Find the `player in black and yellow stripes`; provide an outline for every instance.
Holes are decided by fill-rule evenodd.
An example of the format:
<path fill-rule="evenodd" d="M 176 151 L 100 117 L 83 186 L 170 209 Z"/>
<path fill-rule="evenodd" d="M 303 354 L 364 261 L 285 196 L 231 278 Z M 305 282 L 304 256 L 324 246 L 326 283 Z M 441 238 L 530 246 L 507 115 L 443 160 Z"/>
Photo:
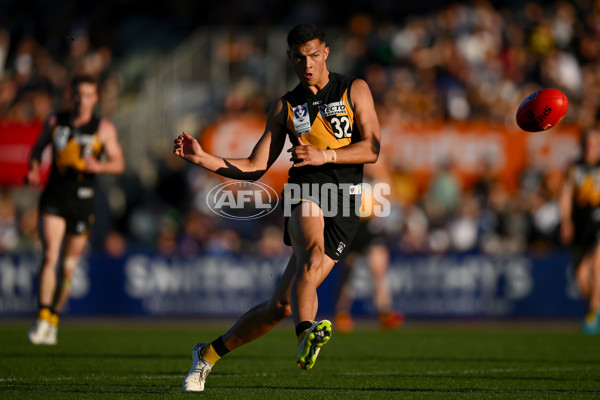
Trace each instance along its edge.
<path fill-rule="evenodd" d="M 564 242 L 570 244 L 573 252 L 573 263 L 575 267 L 575 276 L 581 291 L 588 303 L 588 312 L 584 320 L 583 329 L 584 334 L 597 334 L 600 330 L 600 129 L 593 129 L 585 132 L 582 138 L 582 154 L 579 160 L 570 165 L 560 198 L 561 224 L 561 237 Z"/>
<path fill-rule="evenodd" d="M 43 257 L 39 280 L 39 308 L 37 320 L 27 334 L 30 343 L 51 345 L 56 344 L 59 315 L 66 303 L 70 294 L 73 275 L 80 258 L 84 251 L 93 217 L 94 178 L 99 173 L 118 174 L 124 172 L 124 161 L 116 130 L 111 122 L 94 114 L 94 108 L 98 100 L 98 82 L 89 76 L 78 76 L 72 80 L 71 89 L 73 104 L 72 110 L 51 115 L 47 120 L 30 156 L 30 167 L 27 177 L 28 183 L 34 186 L 40 184 L 40 163 L 42 152 L 49 143 L 52 147 L 52 164 L 49 178 L 40 199 L 40 236 L 43 246 Z M 60 281 L 57 285 L 56 275 L 59 259 L 62 260 Z M 102 152 L 107 156 L 103 160 L 98 159 Z"/>
<path fill-rule="evenodd" d="M 229 330 L 211 343 L 198 343 L 193 349 L 193 364 L 183 383 L 184 391 L 202 391 L 207 376 L 216 361 L 230 351 L 263 335 L 288 316 L 293 316 L 299 343 L 297 361 L 298 366 L 308 370 L 313 367 L 320 348 L 331 336 L 331 323 L 325 320 L 316 322 L 318 303 L 316 289 L 326 277 L 351 241 L 359 223 L 359 217 L 353 207 L 360 204 L 360 188 L 363 164 L 377 162 L 380 146 L 380 130 L 371 92 L 365 81 L 346 77 L 329 71 L 326 63 L 329 53 L 324 33 L 313 24 L 301 24 L 288 33 L 288 57 L 300 82 L 297 87 L 280 98 L 270 108 L 265 130 L 248 159 L 226 159 L 206 153 L 195 139 L 184 133 L 175 140 L 174 153 L 178 156 L 228 178 L 247 180 L 257 180 L 265 173 L 282 152 L 286 137 L 289 136 L 294 146 L 290 149 L 292 165 L 288 185 L 294 188 L 305 186 L 317 188 L 316 192 L 284 191 L 285 241 L 291 245 L 293 253 L 273 296 L 244 313 Z M 325 215 L 325 203 L 338 205 L 338 215 Z M 322 198 L 319 189 L 326 186 L 340 188 L 330 192 L 328 198 Z M 290 206 L 286 216 L 285 205 Z"/>

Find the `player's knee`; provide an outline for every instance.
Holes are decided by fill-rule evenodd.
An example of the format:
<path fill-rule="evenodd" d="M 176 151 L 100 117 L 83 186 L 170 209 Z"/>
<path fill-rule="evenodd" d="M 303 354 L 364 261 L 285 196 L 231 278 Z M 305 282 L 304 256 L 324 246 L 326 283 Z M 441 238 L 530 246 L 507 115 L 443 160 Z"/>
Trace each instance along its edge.
<path fill-rule="evenodd" d="M 79 258 L 78 257 L 68 256 L 69 257 L 65 257 L 62 274 L 65 279 L 72 279 L 73 276 L 75 272 Z"/>
<path fill-rule="evenodd" d="M 55 251 L 47 249 L 44 251 L 43 258 L 43 268 L 49 268 L 53 269 L 55 268 L 59 258 L 59 254 L 58 251 Z"/>
<path fill-rule="evenodd" d="M 322 265 L 325 253 L 322 245 L 316 245 L 311 248 L 309 255 L 307 264 L 308 270 L 316 269 L 320 269 Z"/>
<path fill-rule="evenodd" d="M 304 257 L 300 259 L 300 263 L 298 266 L 298 280 L 307 282 L 309 281 L 313 282 L 321 278 L 321 270 L 323 262 L 324 254 L 324 249 L 319 246 L 313 246 Z"/>

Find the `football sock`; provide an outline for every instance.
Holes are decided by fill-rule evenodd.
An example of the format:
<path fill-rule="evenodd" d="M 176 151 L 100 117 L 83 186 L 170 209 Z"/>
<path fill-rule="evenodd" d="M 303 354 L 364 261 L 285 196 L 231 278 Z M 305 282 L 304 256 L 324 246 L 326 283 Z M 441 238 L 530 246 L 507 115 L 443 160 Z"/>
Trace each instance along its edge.
<path fill-rule="evenodd" d="M 55 312 L 51 314 L 49 321 L 51 325 L 57 326 L 59 323 L 60 317 L 58 313 Z"/>
<path fill-rule="evenodd" d="M 214 365 L 219 359 L 225 355 L 230 351 L 225 345 L 222 336 L 221 336 L 208 345 L 203 347 L 200 352 L 202 357 L 203 358 L 210 363 Z"/>
<path fill-rule="evenodd" d="M 51 308 L 48 306 L 40 306 L 39 309 L 38 315 L 38 319 L 49 321 L 51 320 L 52 314 Z"/>
<path fill-rule="evenodd" d="M 296 327 L 296 334 L 298 338 L 298 343 L 300 343 L 304 338 L 307 332 L 311 327 L 314 324 L 310 321 L 301 321 Z"/>

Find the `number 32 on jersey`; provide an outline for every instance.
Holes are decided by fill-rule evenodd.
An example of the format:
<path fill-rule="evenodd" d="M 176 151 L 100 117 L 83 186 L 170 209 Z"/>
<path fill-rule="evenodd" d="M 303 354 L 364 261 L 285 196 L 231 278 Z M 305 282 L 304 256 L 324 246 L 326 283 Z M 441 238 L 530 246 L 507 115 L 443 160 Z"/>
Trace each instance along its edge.
<path fill-rule="evenodd" d="M 331 118 L 330 116 L 329 121 L 331 125 L 334 136 L 338 139 L 351 138 L 352 134 L 350 123 L 348 116 L 336 116 Z"/>

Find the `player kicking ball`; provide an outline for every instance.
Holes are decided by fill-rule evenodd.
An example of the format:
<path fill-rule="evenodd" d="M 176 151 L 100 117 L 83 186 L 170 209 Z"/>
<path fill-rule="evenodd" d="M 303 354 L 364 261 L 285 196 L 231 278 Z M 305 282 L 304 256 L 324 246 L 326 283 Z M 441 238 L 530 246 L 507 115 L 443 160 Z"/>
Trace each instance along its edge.
<path fill-rule="evenodd" d="M 316 321 L 318 305 L 317 288 L 328 275 L 351 242 L 358 227 L 363 164 L 377 162 L 380 146 L 380 130 L 371 92 L 365 81 L 330 72 L 326 64 L 329 52 L 323 32 L 315 25 L 303 24 L 291 29 L 287 38 L 289 59 L 300 82 L 295 88 L 273 103 L 269 111 L 265 130 L 249 157 L 241 159 L 220 158 L 205 152 L 197 140 L 185 133 L 175 139 L 174 154 L 182 158 L 228 178 L 243 180 L 258 180 L 276 160 L 282 151 L 287 135 L 294 145 L 289 151 L 293 162 L 284 194 L 284 242 L 292 248 L 293 252 L 272 297 L 245 312 L 230 329 L 210 343 L 197 343 L 193 350 L 193 364 L 183 383 L 184 391 L 203 391 L 207 377 L 216 362 L 231 351 L 265 334 L 285 318 L 292 315 L 298 339 L 297 366 L 308 371 L 313 368 L 321 347 L 329 341 L 332 335 L 332 325 L 328 320 Z M 332 204 L 337 205 L 335 216 L 325 210 L 330 210 Z M 336 190 L 320 190 L 325 187 Z"/>

